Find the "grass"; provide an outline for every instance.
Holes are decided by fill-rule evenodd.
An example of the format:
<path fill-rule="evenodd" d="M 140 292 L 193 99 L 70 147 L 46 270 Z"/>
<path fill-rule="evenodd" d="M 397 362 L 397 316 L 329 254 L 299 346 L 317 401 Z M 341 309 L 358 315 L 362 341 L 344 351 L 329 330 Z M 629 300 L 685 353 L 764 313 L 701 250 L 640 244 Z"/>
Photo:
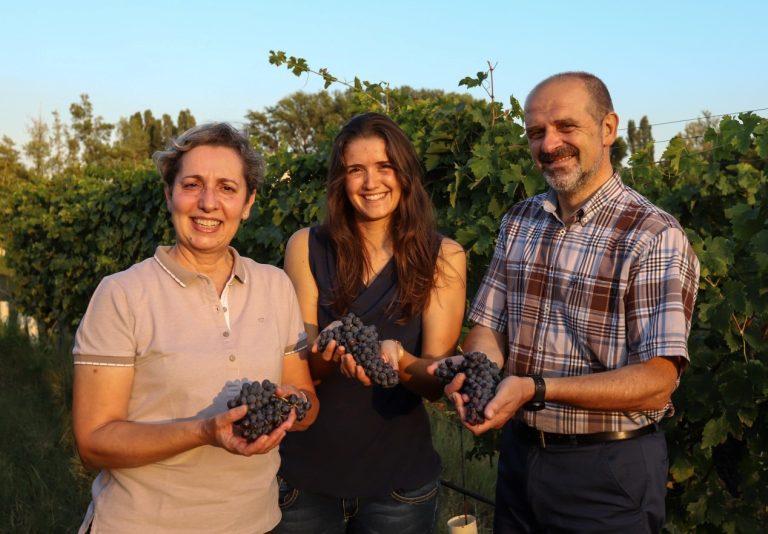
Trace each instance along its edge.
<path fill-rule="evenodd" d="M 93 474 L 84 469 L 75 451 L 70 423 L 72 374 L 71 354 L 42 348 L 17 330 L 0 324 L 0 533 L 72 533 L 79 527 L 90 499 L 90 485 Z M 457 418 L 445 403 L 428 404 L 435 445 L 443 460 L 443 479 L 493 500 L 496 474 L 496 455 L 492 453 L 481 458 L 466 459 L 474 444 L 473 436 L 457 423 Z M 492 533 L 492 507 L 443 486 L 439 496 L 439 513 L 436 534 L 447 533 L 446 523 L 450 517 L 467 512 L 478 517 L 478 533 Z M 462 447 L 466 457 L 462 462 Z"/>
<path fill-rule="evenodd" d="M 71 374 L 71 356 L 52 353 L 32 344 L 28 338 L 17 331 L 0 324 L 0 532 L 25 533 L 40 533 L 75 532 L 80 523 L 90 499 L 90 476 L 81 466 L 74 449 L 70 424 Z"/>
<path fill-rule="evenodd" d="M 478 440 L 476 446 L 472 434 L 458 423 L 457 416 L 443 401 L 427 405 L 432 425 L 434 446 L 441 455 L 443 466 L 442 479 L 493 501 L 495 497 L 496 465 L 498 455 L 494 448 L 493 433 L 484 440 Z M 447 522 L 449 518 L 466 513 L 473 515 L 477 518 L 478 534 L 491 534 L 493 529 L 493 507 L 471 497 L 466 497 L 453 489 L 443 486 L 440 491 L 438 516 L 436 534 L 447 533 Z M 477 449 L 482 444 L 483 450 Z"/>

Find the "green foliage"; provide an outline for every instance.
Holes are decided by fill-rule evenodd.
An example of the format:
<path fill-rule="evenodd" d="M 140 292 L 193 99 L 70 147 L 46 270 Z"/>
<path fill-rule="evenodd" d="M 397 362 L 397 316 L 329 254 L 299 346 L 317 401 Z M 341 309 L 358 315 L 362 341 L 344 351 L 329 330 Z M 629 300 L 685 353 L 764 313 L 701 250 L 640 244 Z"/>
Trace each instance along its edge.
<path fill-rule="evenodd" d="M 745 113 L 737 118 L 724 117 L 719 132 L 710 127 L 705 140 L 712 149 L 692 152 L 681 137 L 671 142 L 657 167 L 650 166 L 643 151 L 633 154 L 632 166 L 625 171 L 625 180 L 678 218 L 683 225 L 700 260 L 702 277 L 689 344 L 691 362 L 674 397 L 676 414 L 667 424 L 671 471 L 668 507 L 670 527 L 679 532 L 756 532 L 768 519 L 768 438 L 765 433 L 768 426 L 768 186 L 765 146 L 768 119 Z"/>
<path fill-rule="evenodd" d="M 83 314 L 92 293 L 102 277 L 127 267 L 153 253 L 157 244 L 171 241 L 160 177 L 156 173 L 145 170 L 111 171 L 92 169 L 82 175 L 53 180 L 37 180 L 17 189 L 0 209 L 2 214 L 2 231 L 7 249 L 7 264 L 14 271 L 15 303 L 25 315 L 34 317 L 51 333 L 68 334 Z"/>

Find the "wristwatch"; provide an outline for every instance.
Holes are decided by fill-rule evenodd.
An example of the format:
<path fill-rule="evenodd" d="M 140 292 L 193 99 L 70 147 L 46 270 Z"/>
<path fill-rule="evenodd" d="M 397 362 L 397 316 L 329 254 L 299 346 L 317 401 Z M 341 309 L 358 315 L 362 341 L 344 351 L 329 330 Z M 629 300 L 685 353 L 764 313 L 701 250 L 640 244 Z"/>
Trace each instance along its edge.
<path fill-rule="evenodd" d="M 545 382 L 542 376 L 537 374 L 529 374 L 527 376 L 534 380 L 535 390 L 533 398 L 527 403 L 523 405 L 523 409 L 529 411 L 538 411 L 544 409 L 545 405 L 544 399 L 545 397 L 546 387 Z"/>

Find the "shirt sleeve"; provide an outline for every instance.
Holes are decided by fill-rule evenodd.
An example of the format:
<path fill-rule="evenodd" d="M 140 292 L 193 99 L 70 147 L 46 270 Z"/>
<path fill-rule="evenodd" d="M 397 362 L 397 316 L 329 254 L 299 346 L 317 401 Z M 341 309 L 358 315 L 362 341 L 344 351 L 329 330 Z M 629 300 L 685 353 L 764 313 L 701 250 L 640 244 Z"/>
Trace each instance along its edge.
<path fill-rule="evenodd" d="M 509 213 L 502 220 L 493 256 L 469 311 L 468 319 L 476 323 L 487 327 L 498 332 L 506 333 L 508 324 L 507 319 L 506 297 L 507 293 L 506 261 L 507 251 L 507 229 L 509 221 Z"/>
<path fill-rule="evenodd" d="M 124 290 L 113 277 L 107 277 L 101 281 L 93 295 L 76 333 L 73 351 L 74 364 L 125 367 L 134 367 L 136 355 L 136 344 L 133 332 L 134 319 Z"/>
<path fill-rule="evenodd" d="M 654 238 L 640 255 L 639 260 L 633 269 L 626 298 L 627 339 L 629 363 L 643 362 L 657 356 L 682 358 L 687 364 L 689 360 L 687 341 L 690 330 L 699 277 L 699 263 L 683 231 L 679 228 L 672 227 L 665 230 Z"/>

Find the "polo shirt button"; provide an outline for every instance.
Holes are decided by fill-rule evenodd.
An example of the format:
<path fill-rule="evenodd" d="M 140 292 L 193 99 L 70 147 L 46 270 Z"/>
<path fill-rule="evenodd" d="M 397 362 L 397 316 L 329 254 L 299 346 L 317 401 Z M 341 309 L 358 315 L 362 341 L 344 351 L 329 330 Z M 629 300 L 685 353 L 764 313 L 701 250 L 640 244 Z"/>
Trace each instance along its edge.
<path fill-rule="evenodd" d="M 540 344 L 537 348 L 537 349 L 540 353 L 543 349 L 543 346 L 541 345 Z"/>
<path fill-rule="evenodd" d="M 229 360 L 233 362 L 236 360 L 236 356 L 234 354 L 230 354 L 229 356 Z"/>
<path fill-rule="evenodd" d="M 223 336 L 225 337 L 229 337 L 230 334 L 229 331 L 225 331 L 224 333 L 223 331 Z"/>

